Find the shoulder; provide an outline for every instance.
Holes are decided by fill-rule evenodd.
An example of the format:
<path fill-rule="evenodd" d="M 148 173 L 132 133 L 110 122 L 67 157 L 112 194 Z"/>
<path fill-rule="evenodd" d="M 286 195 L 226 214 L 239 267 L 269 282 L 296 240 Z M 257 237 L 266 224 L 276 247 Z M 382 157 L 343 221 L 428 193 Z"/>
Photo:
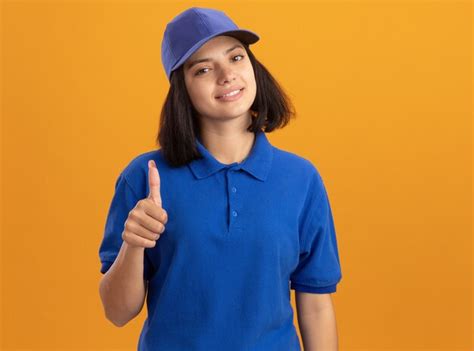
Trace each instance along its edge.
<path fill-rule="evenodd" d="M 285 179 L 285 188 L 289 188 L 293 192 L 292 196 L 298 199 L 298 203 L 302 204 L 301 210 L 308 208 L 315 208 L 320 206 L 321 199 L 324 199 L 323 195 L 326 193 L 323 177 L 318 166 L 309 159 L 290 151 L 274 147 L 274 168 L 280 179 Z"/>
<path fill-rule="evenodd" d="M 124 177 L 126 181 L 129 185 L 139 197 L 145 197 L 148 191 L 148 160 L 154 160 L 161 176 L 167 173 L 169 166 L 163 157 L 161 149 L 156 149 L 154 150 L 148 151 L 137 155 L 132 158 L 126 163 L 121 172 L 120 176 Z"/>
<path fill-rule="evenodd" d="M 275 170 L 282 173 L 295 180 L 301 185 L 306 184 L 307 187 L 316 186 L 316 187 L 322 184 L 322 178 L 318 167 L 309 159 L 290 151 L 281 149 L 277 147 L 273 146 L 274 150 L 273 155 L 274 153 L 273 159 Z"/>
<path fill-rule="evenodd" d="M 148 160 L 154 160 L 158 168 L 162 168 L 163 169 L 167 167 L 167 165 L 162 155 L 161 149 L 156 149 L 154 150 L 148 151 L 137 155 L 130 159 L 125 166 L 122 172 L 122 174 L 128 178 L 126 179 L 135 177 L 138 173 L 147 172 L 148 168 Z"/>

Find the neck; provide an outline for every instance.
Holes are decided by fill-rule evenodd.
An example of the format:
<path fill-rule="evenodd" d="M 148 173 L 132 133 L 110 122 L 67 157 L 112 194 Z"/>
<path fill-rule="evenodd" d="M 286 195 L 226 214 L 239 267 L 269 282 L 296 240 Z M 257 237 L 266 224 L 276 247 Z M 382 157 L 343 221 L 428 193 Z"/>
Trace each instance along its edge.
<path fill-rule="evenodd" d="M 201 142 L 212 155 L 220 162 L 224 164 L 239 163 L 243 161 L 250 153 L 255 140 L 255 133 L 244 130 L 229 130 L 225 132 L 220 131 L 203 129 L 201 133 Z"/>

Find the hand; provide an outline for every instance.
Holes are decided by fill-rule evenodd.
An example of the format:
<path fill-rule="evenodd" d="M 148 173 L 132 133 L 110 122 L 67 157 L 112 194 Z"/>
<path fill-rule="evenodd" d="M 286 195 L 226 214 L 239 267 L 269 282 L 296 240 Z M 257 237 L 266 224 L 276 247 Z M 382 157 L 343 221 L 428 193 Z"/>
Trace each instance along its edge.
<path fill-rule="evenodd" d="M 156 246 L 156 240 L 158 240 L 165 229 L 165 225 L 168 220 L 167 212 L 162 207 L 162 201 L 160 191 L 160 178 L 158 170 L 154 161 L 150 160 L 148 163 L 148 179 L 150 191 L 148 197 L 138 201 L 136 205 L 130 212 L 124 226 L 124 230 L 122 234 L 122 238 L 129 246 L 144 248 L 150 248 Z"/>

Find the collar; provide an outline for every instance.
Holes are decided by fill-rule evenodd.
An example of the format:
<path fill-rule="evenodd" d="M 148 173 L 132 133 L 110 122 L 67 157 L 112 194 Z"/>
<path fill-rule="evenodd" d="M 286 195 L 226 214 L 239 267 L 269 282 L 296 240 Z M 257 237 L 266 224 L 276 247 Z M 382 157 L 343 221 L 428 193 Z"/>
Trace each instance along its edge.
<path fill-rule="evenodd" d="M 201 179 L 205 178 L 221 170 L 222 169 L 231 167 L 236 170 L 241 168 L 253 176 L 262 181 L 265 181 L 270 170 L 273 157 L 273 147 L 268 140 L 265 133 L 260 130 L 255 133 L 255 140 L 249 155 L 247 157 L 243 162 L 239 164 L 235 162 L 229 165 L 224 164 L 218 161 L 196 137 L 196 146 L 202 157 L 192 160 L 188 165 L 196 178 Z"/>

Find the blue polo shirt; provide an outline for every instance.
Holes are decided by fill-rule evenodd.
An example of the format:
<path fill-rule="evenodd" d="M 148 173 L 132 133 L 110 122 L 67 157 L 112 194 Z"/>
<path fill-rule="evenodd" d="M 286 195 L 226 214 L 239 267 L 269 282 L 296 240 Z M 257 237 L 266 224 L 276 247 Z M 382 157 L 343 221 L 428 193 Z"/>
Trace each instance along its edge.
<path fill-rule="evenodd" d="M 154 159 L 160 173 L 162 204 L 168 214 L 166 228 L 154 248 L 145 248 L 144 263 L 144 279 L 149 281 L 147 297 L 147 315 L 138 343 L 138 351 L 224 350 L 229 351 L 301 351 L 300 344 L 293 321 L 293 311 L 290 300 L 290 289 L 313 293 L 333 293 L 342 277 L 332 213 L 322 178 L 313 164 L 304 158 L 271 145 L 264 132 L 259 131 L 247 159 L 240 163 L 222 164 L 196 139 L 196 144 L 202 156 L 181 167 L 173 168 L 167 164 L 160 149 L 137 155 L 123 170 L 116 181 L 115 190 L 106 221 L 104 235 L 99 251 L 103 274 L 110 268 L 122 244 L 121 234 L 129 212 L 139 200 L 148 196 L 148 160 Z"/>

